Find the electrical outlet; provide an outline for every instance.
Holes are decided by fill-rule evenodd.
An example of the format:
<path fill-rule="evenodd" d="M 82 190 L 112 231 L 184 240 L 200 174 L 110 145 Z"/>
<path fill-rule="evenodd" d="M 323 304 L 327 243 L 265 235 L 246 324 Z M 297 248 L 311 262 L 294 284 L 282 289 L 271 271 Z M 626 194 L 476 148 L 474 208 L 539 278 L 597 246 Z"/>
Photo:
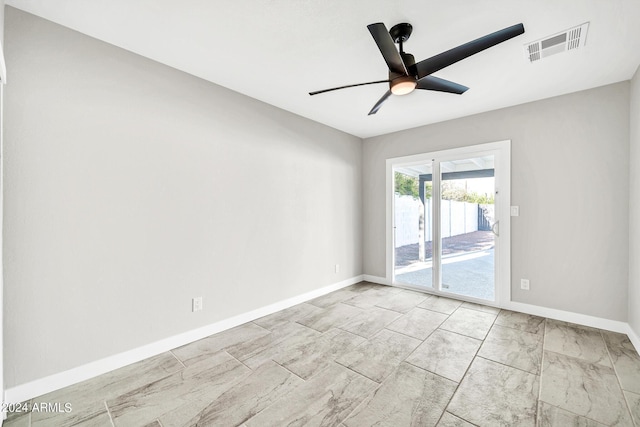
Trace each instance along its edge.
<path fill-rule="evenodd" d="M 192 311 L 194 312 L 201 311 L 203 308 L 203 304 L 202 297 L 196 297 L 192 299 Z"/>
<path fill-rule="evenodd" d="M 335 273 L 339 273 L 340 271 L 340 266 L 339 264 L 335 264 Z"/>
<path fill-rule="evenodd" d="M 524 290 L 530 290 L 530 283 L 528 279 L 521 279 L 521 289 Z"/>

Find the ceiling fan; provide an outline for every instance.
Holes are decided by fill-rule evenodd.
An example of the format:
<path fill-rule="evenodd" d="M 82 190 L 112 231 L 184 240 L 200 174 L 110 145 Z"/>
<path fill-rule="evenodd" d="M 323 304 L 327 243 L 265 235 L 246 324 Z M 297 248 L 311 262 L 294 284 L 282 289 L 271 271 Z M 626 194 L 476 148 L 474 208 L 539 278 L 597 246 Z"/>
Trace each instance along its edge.
<path fill-rule="evenodd" d="M 368 115 L 375 114 L 391 94 L 398 95 L 405 95 L 417 89 L 446 92 L 456 94 L 461 94 L 470 88 L 459 84 L 433 76 L 432 74 L 463 59 L 524 33 L 524 27 L 522 23 L 511 26 L 479 38 L 434 56 L 416 63 L 413 55 L 404 52 L 403 45 L 409 38 L 412 32 L 412 26 L 407 23 L 401 23 L 393 26 L 389 32 L 383 23 L 375 23 L 367 26 L 389 68 L 389 79 L 370 82 L 354 84 L 311 92 L 308 94 L 313 95 L 341 89 L 372 84 L 389 83 L 389 89 L 372 108 Z M 395 47 L 394 43 L 399 44 L 399 50 Z"/>

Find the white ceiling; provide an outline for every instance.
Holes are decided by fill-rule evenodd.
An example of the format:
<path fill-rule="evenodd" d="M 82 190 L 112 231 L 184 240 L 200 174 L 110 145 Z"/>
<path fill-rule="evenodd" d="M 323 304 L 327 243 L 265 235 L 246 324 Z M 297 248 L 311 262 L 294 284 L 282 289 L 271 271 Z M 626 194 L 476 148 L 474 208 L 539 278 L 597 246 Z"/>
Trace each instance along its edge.
<path fill-rule="evenodd" d="M 630 79 L 640 63 L 640 0 L 449 0 L 445 3 L 428 0 L 272 0 L 231 1 L 212 0 L 5 0 L 10 5 L 273 105 L 363 138 L 383 134 Z M 520 22 L 526 27 L 524 34 L 442 70 L 435 75 L 472 88 L 462 96 L 428 91 L 417 91 L 402 97 L 392 96 L 375 116 L 367 116 L 368 111 L 388 88 L 383 84 L 353 88 L 310 97 L 308 91 L 387 78 L 387 67 L 365 25 L 383 21 L 389 28 L 400 21 L 413 24 L 413 33 L 405 47 L 418 61 L 492 32 Z M 590 25 L 586 46 L 579 51 L 552 56 L 537 63 L 528 63 L 523 53 L 523 45 L 588 21 Z"/>

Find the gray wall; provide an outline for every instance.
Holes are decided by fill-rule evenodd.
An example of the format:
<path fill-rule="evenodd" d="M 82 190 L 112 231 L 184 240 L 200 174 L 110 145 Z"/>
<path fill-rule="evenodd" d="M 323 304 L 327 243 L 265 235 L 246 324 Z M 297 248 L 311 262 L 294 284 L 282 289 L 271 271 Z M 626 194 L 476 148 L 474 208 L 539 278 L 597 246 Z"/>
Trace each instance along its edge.
<path fill-rule="evenodd" d="M 512 219 L 512 296 L 515 301 L 622 321 L 627 317 L 628 272 L 629 82 L 608 86 L 364 140 L 363 153 L 364 274 L 384 277 L 386 272 L 385 251 L 385 159 L 395 157 L 507 139 L 512 140 L 512 181 L 511 204 L 520 206 L 520 216 Z M 517 285 L 521 277 L 530 279 L 531 291 L 521 291 Z"/>
<path fill-rule="evenodd" d="M 5 4 L 5 0 L 0 0 L 0 42 L 3 43 L 4 39 L 4 16 Z"/>
<path fill-rule="evenodd" d="M 630 186 L 629 197 L 630 211 L 629 250 L 629 324 L 636 334 L 640 337 L 640 225 L 637 220 L 640 216 L 640 67 L 631 82 L 630 99 Z"/>
<path fill-rule="evenodd" d="M 362 274 L 361 225 L 361 140 L 8 7 L 6 11 L 6 53 L 11 79 L 6 89 L 5 202 L 5 348 L 6 383 L 9 388 L 223 319 Z M 191 313 L 191 297 L 204 296 L 204 312 Z M 334 272 L 336 262 L 342 266 L 339 275 Z"/>

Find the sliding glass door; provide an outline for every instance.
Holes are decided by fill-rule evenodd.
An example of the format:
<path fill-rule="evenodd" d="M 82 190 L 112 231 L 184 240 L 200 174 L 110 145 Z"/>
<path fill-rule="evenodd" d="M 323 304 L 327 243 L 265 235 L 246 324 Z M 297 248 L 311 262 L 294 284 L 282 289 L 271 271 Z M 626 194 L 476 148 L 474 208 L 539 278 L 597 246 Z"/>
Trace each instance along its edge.
<path fill-rule="evenodd" d="M 478 146 L 388 160 L 388 167 L 391 183 L 391 259 L 392 283 L 400 285 L 422 288 L 445 294 L 455 294 L 472 299 L 496 302 L 499 287 L 497 280 L 501 270 L 503 282 L 510 279 L 503 274 L 509 268 L 498 264 L 508 263 L 508 243 L 500 241 L 500 228 L 508 236 L 508 219 L 501 225 L 500 220 L 508 210 L 508 194 L 500 194 L 500 188 L 508 189 L 509 143 L 495 143 Z M 496 256 L 502 243 L 502 257 Z M 507 284 L 502 287 L 508 293 Z"/>

